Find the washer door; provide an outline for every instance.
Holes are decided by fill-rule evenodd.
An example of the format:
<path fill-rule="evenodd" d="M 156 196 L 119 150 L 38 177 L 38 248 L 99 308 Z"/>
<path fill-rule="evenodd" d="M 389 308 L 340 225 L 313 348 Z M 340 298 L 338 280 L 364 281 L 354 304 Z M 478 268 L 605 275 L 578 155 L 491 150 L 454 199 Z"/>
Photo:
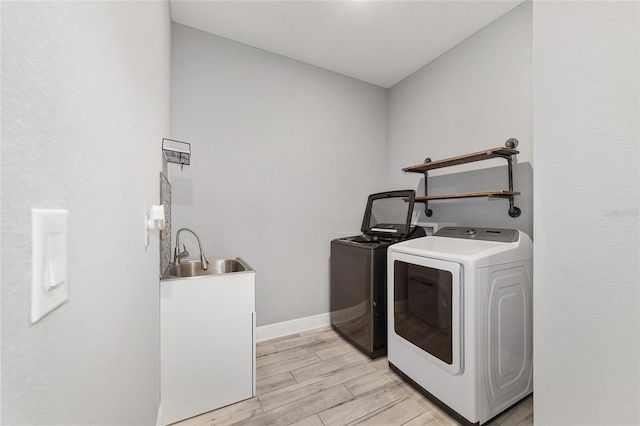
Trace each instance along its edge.
<path fill-rule="evenodd" d="M 415 350 L 433 363 L 451 374 L 461 374 L 463 365 L 461 351 L 462 325 L 461 292 L 462 282 L 460 264 L 390 251 L 392 267 L 392 271 L 389 275 L 390 300 L 393 300 L 393 311 L 389 310 L 393 316 L 390 320 L 391 332 L 399 337 L 399 341 Z"/>

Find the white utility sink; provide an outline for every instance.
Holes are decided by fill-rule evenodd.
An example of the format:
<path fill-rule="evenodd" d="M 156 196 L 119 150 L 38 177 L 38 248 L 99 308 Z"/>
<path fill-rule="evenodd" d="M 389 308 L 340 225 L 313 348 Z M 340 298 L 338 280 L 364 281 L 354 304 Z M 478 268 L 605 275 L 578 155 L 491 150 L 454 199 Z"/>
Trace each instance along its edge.
<path fill-rule="evenodd" d="M 208 274 L 186 273 L 187 277 L 180 277 L 167 273 L 161 281 L 161 402 L 164 424 L 169 424 L 213 410 L 255 396 L 255 271 L 239 258 L 231 259 L 209 259 L 210 265 L 235 264 L 243 267 L 215 273 L 214 267 Z M 191 267 L 183 265 L 182 270 L 186 271 Z"/>

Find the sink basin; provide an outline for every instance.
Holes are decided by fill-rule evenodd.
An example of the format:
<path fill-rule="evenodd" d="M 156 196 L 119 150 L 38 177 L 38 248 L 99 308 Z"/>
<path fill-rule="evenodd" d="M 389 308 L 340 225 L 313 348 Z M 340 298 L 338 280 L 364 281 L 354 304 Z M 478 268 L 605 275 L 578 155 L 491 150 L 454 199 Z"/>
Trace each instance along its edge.
<path fill-rule="evenodd" d="M 164 274 L 163 279 L 189 278 L 205 276 L 253 271 L 253 269 L 240 258 L 223 258 L 207 259 L 209 263 L 209 268 L 204 271 L 200 260 L 183 261 L 178 264 L 172 264 Z"/>

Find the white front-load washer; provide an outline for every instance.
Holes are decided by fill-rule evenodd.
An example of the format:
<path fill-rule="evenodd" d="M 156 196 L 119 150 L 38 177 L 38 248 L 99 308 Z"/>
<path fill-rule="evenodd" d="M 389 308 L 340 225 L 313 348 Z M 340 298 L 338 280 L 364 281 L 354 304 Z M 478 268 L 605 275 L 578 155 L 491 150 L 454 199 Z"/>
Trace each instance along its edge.
<path fill-rule="evenodd" d="M 432 236 L 410 240 L 390 246 L 388 250 L 388 361 L 393 370 L 462 423 L 471 424 L 484 424 L 532 392 L 532 242 L 528 235 L 518 230 L 504 229 L 445 227 Z"/>

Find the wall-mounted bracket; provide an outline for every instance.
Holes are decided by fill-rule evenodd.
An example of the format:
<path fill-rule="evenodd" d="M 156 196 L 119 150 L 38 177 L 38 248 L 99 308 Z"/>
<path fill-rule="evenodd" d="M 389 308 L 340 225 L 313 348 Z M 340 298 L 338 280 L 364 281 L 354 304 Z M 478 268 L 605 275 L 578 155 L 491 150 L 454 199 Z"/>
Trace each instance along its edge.
<path fill-rule="evenodd" d="M 517 139 L 513 138 L 509 138 L 505 143 L 505 147 L 508 148 L 513 149 L 517 148 L 518 144 L 519 143 Z"/>
<path fill-rule="evenodd" d="M 163 137 L 162 146 L 163 152 L 167 162 L 180 164 L 182 170 L 184 165 L 190 165 L 190 157 L 191 153 L 190 144 L 185 142 L 164 138 Z"/>
<path fill-rule="evenodd" d="M 426 198 L 428 195 L 428 184 L 427 186 L 428 178 L 428 172 L 429 171 L 425 170 L 423 171 L 424 177 L 424 192 Z M 425 206 L 425 213 L 427 217 L 431 217 L 433 215 L 433 211 L 432 210 L 428 208 L 428 202 L 427 200 L 423 201 L 423 202 Z M 424 164 L 432 162 L 431 158 L 427 157 L 424 161 Z"/>
<path fill-rule="evenodd" d="M 507 160 L 508 168 L 508 188 L 509 192 L 513 192 L 513 161 L 512 154 L 495 153 L 494 156 Z M 502 198 L 508 198 L 510 207 L 508 211 L 509 216 L 515 218 L 520 216 L 521 212 L 519 208 L 514 206 L 514 195 L 494 195 L 489 197 Z M 518 145 L 518 140 L 514 138 L 509 138 L 505 143 L 505 148 L 515 149 Z"/>
<path fill-rule="evenodd" d="M 495 198 L 508 199 L 509 201 L 509 208 L 508 213 L 510 217 L 515 218 L 519 217 L 521 214 L 521 209 L 520 209 L 514 205 L 514 195 L 502 194 L 492 194 L 487 196 L 489 197 L 487 198 Z"/>

